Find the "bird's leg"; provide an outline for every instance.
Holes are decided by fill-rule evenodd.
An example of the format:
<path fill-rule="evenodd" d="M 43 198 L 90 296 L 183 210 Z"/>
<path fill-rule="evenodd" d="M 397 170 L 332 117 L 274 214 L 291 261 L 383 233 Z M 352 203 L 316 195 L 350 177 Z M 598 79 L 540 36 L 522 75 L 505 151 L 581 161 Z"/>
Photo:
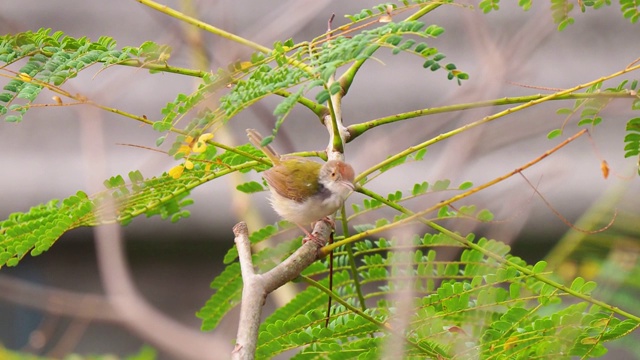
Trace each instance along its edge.
<path fill-rule="evenodd" d="M 333 229 L 335 229 L 335 221 L 328 216 L 327 216 L 320 220 L 324 222 L 328 225 Z"/>
<path fill-rule="evenodd" d="M 306 235 L 305 239 L 304 238 L 303 241 L 303 242 L 307 242 L 305 240 L 306 239 L 309 238 L 317 238 L 309 232 L 306 228 L 301 225 L 297 223 L 295 223 Z"/>
<path fill-rule="evenodd" d="M 306 236 L 303 240 L 303 244 L 309 241 L 313 241 L 319 245 L 323 246 L 327 244 L 315 235 L 311 233 L 305 228 L 299 224 L 295 224 L 301 229 L 302 229 Z M 335 228 L 335 223 L 332 219 L 328 217 L 325 217 L 319 221 L 321 221 L 325 222 L 328 225 L 333 229 Z M 312 223 L 312 229 L 313 227 L 315 223 Z"/>

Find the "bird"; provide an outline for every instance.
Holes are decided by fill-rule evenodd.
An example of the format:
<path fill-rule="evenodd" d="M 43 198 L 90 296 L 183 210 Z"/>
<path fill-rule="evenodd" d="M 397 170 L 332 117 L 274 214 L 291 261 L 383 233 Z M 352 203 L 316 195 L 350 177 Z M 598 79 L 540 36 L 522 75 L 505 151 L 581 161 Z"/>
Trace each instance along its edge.
<path fill-rule="evenodd" d="M 271 206 L 279 216 L 288 221 L 297 225 L 306 234 L 309 239 L 317 238 L 310 233 L 304 225 L 312 224 L 333 214 L 343 205 L 346 199 L 354 190 L 354 170 L 352 166 L 345 162 L 338 160 L 330 160 L 322 164 L 303 157 L 278 155 L 270 145 L 262 146 L 263 137 L 254 129 L 247 129 L 247 136 L 252 144 L 263 152 L 274 166 L 264 172 L 263 176 L 267 183 L 271 194 L 270 199 Z M 333 221 L 328 221 L 333 227 Z"/>

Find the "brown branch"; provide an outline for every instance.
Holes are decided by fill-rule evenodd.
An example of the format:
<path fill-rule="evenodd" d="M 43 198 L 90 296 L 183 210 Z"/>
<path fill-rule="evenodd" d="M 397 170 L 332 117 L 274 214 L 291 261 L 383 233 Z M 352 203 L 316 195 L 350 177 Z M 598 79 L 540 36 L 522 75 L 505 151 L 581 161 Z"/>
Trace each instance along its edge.
<path fill-rule="evenodd" d="M 601 228 L 594 230 L 590 230 L 582 229 L 578 227 L 572 223 L 557 210 L 551 204 L 529 180 L 522 172 L 519 172 L 519 175 L 521 175 L 527 183 L 529 185 L 545 204 L 549 210 L 550 210 L 564 223 L 572 229 L 579 232 L 586 234 L 594 234 L 602 232 L 610 228 L 613 224 L 617 216 L 617 210 L 614 209 L 614 213 L 611 219 L 608 224 Z"/>
<path fill-rule="evenodd" d="M 171 358 L 186 359 L 218 358 L 217 354 L 223 349 L 229 348 L 228 344 L 210 334 L 206 334 L 182 324 L 156 309 L 142 296 L 133 280 L 125 255 L 124 242 L 119 225 L 112 224 L 95 227 L 94 230 L 98 268 L 106 297 L 123 326 L 158 349 L 167 353 Z M 91 175 L 88 181 L 88 188 L 96 190 L 102 186 L 102 179 L 107 178 L 105 169 L 104 136 L 100 121 L 80 121 L 83 141 L 82 146 L 86 167 Z M 101 113 L 92 107 L 82 108 L 81 118 L 99 120 Z M 113 217 L 115 213 L 115 204 L 107 201 L 101 214 L 105 217 Z"/>
<path fill-rule="evenodd" d="M 73 317 L 73 318 L 104 321 L 117 322 L 121 320 L 111 303 L 104 296 L 93 294 L 87 294 L 64 290 L 48 286 L 35 284 L 31 282 L 6 275 L 0 276 L 0 299 L 55 315 Z"/>
<path fill-rule="evenodd" d="M 256 274 L 253 267 L 248 229 L 246 223 L 242 222 L 235 225 L 233 229 L 240 263 L 243 282 L 242 302 L 240 309 L 240 316 L 235 348 L 232 353 L 232 360 L 245 360 L 254 358 L 257 345 L 258 333 L 262 309 L 267 295 L 278 288 L 299 276 L 301 272 L 319 257 L 319 250 L 327 241 L 332 231 L 332 227 L 324 221 L 317 221 L 312 234 L 316 239 L 304 242 L 300 248 L 285 260 L 264 274 Z"/>

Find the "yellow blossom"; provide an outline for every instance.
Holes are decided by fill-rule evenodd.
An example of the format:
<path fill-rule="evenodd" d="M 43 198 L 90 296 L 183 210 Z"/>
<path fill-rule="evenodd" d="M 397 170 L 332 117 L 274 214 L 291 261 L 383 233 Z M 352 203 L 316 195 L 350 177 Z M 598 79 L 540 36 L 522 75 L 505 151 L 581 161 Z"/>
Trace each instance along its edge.
<path fill-rule="evenodd" d="M 185 167 L 184 165 L 177 165 L 169 170 L 169 174 L 172 178 L 176 179 L 180 178 L 180 177 L 184 171 Z"/>
<path fill-rule="evenodd" d="M 187 170 L 189 170 L 193 169 L 194 165 L 192 161 L 188 160 L 186 160 L 184 166 Z"/>
<path fill-rule="evenodd" d="M 192 151 L 195 153 L 201 153 L 205 151 L 206 149 L 206 141 L 207 141 L 213 138 L 213 134 L 211 133 L 208 133 L 200 135 L 197 141 L 192 147 Z"/>
<path fill-rule="evenodd" d="M 211 133 L 204 133 L 206 134 L 202 134 L 199 138 L 199 141 L 205 142 L 212 139 L 215 136 Z"/>
<path fill-rule="evenodd" d="M 31 82 L 32 78 L 29 74 L 22 72 L 18 75 L 19 79 L 25 82 Z"/>
<path fill-rule="evenodd" d="M 191 145 L 194 139 L 190 136 L 186 136 L 184 140 L 184 142 L 178 149 L 176 153 L 177 154 L 183 154 L 186 158 L 190 154 L 192 150 Z"/>
<path fill-rule="evenodd" d="M 191 153 L 191 147 L 183 144 L 183 145 L 180 146 L 177 152 L 177 153 L 181 153 L 187 156 Z"/>

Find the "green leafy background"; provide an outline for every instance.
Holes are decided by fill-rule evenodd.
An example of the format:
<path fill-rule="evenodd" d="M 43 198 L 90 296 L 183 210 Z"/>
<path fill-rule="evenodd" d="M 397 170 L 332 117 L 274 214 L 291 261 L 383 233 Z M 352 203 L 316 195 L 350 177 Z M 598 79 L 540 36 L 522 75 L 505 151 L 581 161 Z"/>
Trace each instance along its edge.
<path fill-rule="evenodd" d="M 408 239 L 370 233 L 403 220 L 412 213 L 403 204 L 430 194 L 460 194 L 475 186 L 467 180 L 453 187 L 449 179 L 438 179 L 432 183 L 418 182 L 405 191 L 398 189 L 383 198 L 375 193 L 341 214 L 357 232 L 336 237 L 336 241 L 359 235 L 363 240 L 338 247 L 335 252 L 333 290 L 343 302 L 333 306 L 329 323 L 325 325 L 328 261 L 313 264 L 300 280 L 310 285 L 286 305 L 272 312 L 262 325 L 257 356 L 264 359 L 294 349 L 295 358 L 328 358 L 342 353 L 358 359 L 380 357 L 398 309 L 394 295 L 410 289 L 413 299 L 411 324 L 401 331 L 407 357 L 474 358 L 597 357 L 605 354 L 607 342 L 619 339 L 621 344 L 639 325 L 639 313 L 622 311 L 636 308 L 634 298 L 638 286 L 630 275 L 616 283 L 602 276 L 603 291 L 592 281 L 576 275 L 568 280 L 555 271 L 564 263 L 540 261 L 532 265 L 509 253 L 511 248 L 500 242 L 471 234 L 458 234 L 438 225 L 441 221 L 460 219 L 488 223 L 496 218 L 489 210 L 470 205 L 439 209 L 422 222 L 437 232 L 409 236 L 411 248 L 401 245 Z M 184 154 L 182 146 L 210 131 L 215 131 L 261 100 L 274 95 L 279 97 L 272 134 L 276 139 L 294 107 L 300 104 L 317 116 L 327 115 L 330 96 L 348 90 L 349 82 L 331 83 L 334 73 L 346 74 L 379 52 L 417 57 L 430 78 L 438 76 L 452 81 L 451 85 L 464 84 L 470 77 L 430 43 L 445 33 L 443 27 L 421 20 L 383 23 L 363 29 L 353 36 L 337 38 L 314 47 L 291 40 L 275 43 L 271 52 L 257 52 L 248 60 L 210 73 L 169 65 L 171 49 L 151 41 L 130 47 L 119 47 L 113 38 L 101 37 L 96 41 L 68 36 L 48 29 L 11 34 L 0 38 L 0 60 L 6 80 L 0 98 L 0 114 L 7 123 L 26 122 L 45 90 L 81 102 L 88 102 L 64 87 L 90 66 L 107 68 L 115 64 L 165 73 L 182 74 L 200 79 L 193 92 L 177 93 L 156 118 L 116 111 L 157 131 L 157 146 L 170 139 L 168 154 L 178 160 L 196 163 L 177 179 L 167 172 L 154 176 L 131 170 L 127 176 L 113 176 L 105 181 L 105 190 L 88 196 L 84 191 L 12 214 L 0 224 L 0 266 L 16 266 L 28 256 L 37 256 L 49 250 L 63 234 L 75 228 L 115 222 L 125 225 L 138 215 L 159 216 L 175 221 L 189 216 L 190 192 L 199 186 L 229 174 L 266 169 L 261 154 L 249 145 L 227 146 L 214 140 L 202 154 Z M 574 115 L 576 125 L 591 129 L 603 123 L 602 111 L 615 96 L 633 98 L 638 81 L 622 80 L 612 85 L 599 81 L 569 94 L 575 105 L 557 110 L 560 116 Z M 233 248 L 225 256 L 226 269 L 212 281 L 213 294 L 198 313 L 204 330 L 213 330 L 238 303 L 242 284 Z M 424 162 L 428 143 L 389 158 L 359 183 L 365 186 L 376 177 L 399 171 L 408 163 Z M 598 261 L 603 273 L 620 273 L 619 243 L 610 239 L 605 245 L 593 234 L 584 235 L 578 243 L 601 245 Z M 257 252 L 253 259 L 260 269 L 267 270 L 299 244 L 296 239 Z M 401 2 L 390 7 L 383 5 L 346 17 L 356 25 L 383 16 L 389 10 L 418 9 L 420 3 Z M 637 158 L 640 154 L 638 117 L 626 119 L 623 157 Z M 573 24 L 576 10 L 570 3 L 552 1 L 552 17 L 560 31 Z M 251 240 L 257 244 L 280 232 L 281 228 L 271 225 L 254 232 Z M 354 138 L 386 121 L 353 124 L 349 129 Z M 623 18 L 637 23 L 637 5 L 620 3 Z M 622 217 L 611 230 L 637 238 L 637 231 L 626 229 L 629 219 Z M 383 207 L 393 207 L 402 214 L 361 220 Z M 250 193 L 263 190 L 263 184 L 253 181 L 238 185 L 237 190 Z M 599 301 L 608 287 L 615 285 L 621 296 Z M 484 12 L 499 10 L 499 2 L 482 2 L 477 6 Z M 582 262 L 576 245 L 561 258 Z M 595 211 L 605 219 L 614 216 L 612 206 Z M 605 3 L 583 1 L 584 8 L 601 8 Z M 460 255 L 455 259 L 442 257 L 441 253 L 451 249 Z M 564 135 L 564 127 L 549 133 L 551 139 Z M 631 100 L 632 111 L 639 109 L 640 99 Z M 204 106 L 211 99 L 218 99 L 217 106 Z M 112 203 L 117 207 L 115 214 L 107 210 Z M 531 3 L 519 2 L 526 11 Z M 637 265 L 626 271 L 636 273 Z"/>

